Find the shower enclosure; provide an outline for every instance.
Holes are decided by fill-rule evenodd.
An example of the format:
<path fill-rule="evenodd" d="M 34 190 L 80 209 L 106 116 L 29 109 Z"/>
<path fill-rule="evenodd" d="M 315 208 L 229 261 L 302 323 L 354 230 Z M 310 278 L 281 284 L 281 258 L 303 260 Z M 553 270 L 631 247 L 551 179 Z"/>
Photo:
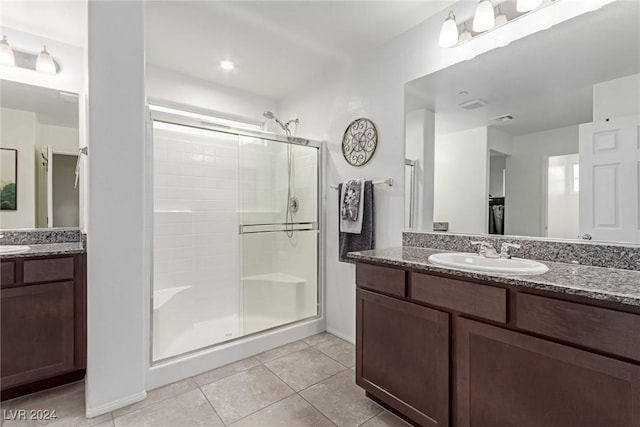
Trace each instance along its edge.
<path fill-rule="evenodd" d="M 153 204 L 153 249 L 151 327 L 151 365 L 244 337 L 319 316 L 319 280 L 320 144 L 306 139 L 271 134 L 255 130 L 238 129 L 210 123 L 201 119 L 152 110 Z"/>

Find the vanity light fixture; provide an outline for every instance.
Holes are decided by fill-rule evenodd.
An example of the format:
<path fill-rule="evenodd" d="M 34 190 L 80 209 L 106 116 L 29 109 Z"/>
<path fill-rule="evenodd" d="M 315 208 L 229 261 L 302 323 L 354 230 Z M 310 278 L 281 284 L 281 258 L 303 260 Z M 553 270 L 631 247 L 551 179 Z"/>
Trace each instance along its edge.
<path fill-rule="evenodd" d="M 12 48 L 8 43 L 6 34 L 0 42 L 0 66 L 8 66 L 32 70 L 45 74 L 54 75 L 58 73 L 60 69 L 59 65 L 50 54 L 45 46 L 38 55 Z"/>
<path fill-rule="evenodd" d="M 454 13 L 450 11 L 448 16 L 445 20 L 442 26 L 439 38 L 439 46 L 444 47 L 450 47 L 458 43 L 459 38 L 458 29 Z"/>
<path fill-rule="evenodd" d="M 500 7 L 499 5 L 496 9 L 495 20 L 495 27 L 498 27 L 503 25 L 507 23 L 508 21 L 507 17 L 501 12 Z"/>
<path fill-rule="evenodd" d="M 47 50 L 45 45 L 43 49 L 37 57 L 36 64 L 36 71 L 46 74 L 55 75 L 57 72 L 56 65 L 53 59 Z"/>
<path fill-rule="evenodd" d="M 473 37 L 471 33 L 468 29 L 466 23 L 463 23 L 463 28 L 460 34 L 457 43 L 462 43 L 469 40 Z"/>
<path fill-rule="evenodd" d="M 459 28 L 454 13 L 450 11 L 441 28 L 439 39 L 439 45 L 442 47 L 454 47 L 490 31 L 550 5 L 554 3 L 558 3 L 561 0 L 496 0 L 497 5 L 494 10 L 492 0 L 479 0 L 473 17 L 462 22 Z M 504 6 L 505 13 L 500 10 Z"/>
<path fill-rule="evenodd" d="M 490 0 L 480 0 L 476 9 L 475 14 L 473 20 L 473 25 L 472 27 L 475 32 L 483 32 L 489 30 L 495 26 L 495 20 L 494 9 L 492 4 Z"/>
<path fill-rule="evenodd" d="M 10 45 L 8 44 L 6 34 L 0 42 L 0 65 L 8 66 L 12 66 L 12 67 L 16 65 L 14 52 Z"/>
<path fill-rule="evenodd" d="M 535 9 L 541 5 L 543 0 L 517 0 L 516 5 L 516 10 L 521 13 L 528 12 Z"/>

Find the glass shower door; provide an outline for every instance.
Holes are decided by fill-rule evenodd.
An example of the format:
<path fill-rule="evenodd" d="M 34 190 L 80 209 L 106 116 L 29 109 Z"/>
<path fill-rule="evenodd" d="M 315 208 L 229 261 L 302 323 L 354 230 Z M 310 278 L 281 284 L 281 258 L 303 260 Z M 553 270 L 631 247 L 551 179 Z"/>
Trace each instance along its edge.
<path fill-rule="evenodd" d="M 239 163 L 240 201 L 239 206 L 241 301 L 241 334 L 245 335 L 316 316 L 318 311 L 318 148 L 292 144 L 275 141 L 241 136 Z"/>

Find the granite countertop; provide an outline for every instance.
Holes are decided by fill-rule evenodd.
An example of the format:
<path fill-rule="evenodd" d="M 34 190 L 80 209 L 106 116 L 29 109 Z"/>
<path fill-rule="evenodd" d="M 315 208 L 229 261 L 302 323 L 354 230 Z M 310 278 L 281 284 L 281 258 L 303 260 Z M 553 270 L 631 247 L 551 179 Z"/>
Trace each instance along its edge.
<path fill-rule="evenodd" d="M 482 272 L 439 266 L 428 261 L 428 257 L 432 254 L 452 251 L 405 246 L 392 248 L 349 253 L 347 257 L 359 261 L 367 261 L 420 270 L 427 272 L 438 272 L 456 276 L 484 280 L 489 280 L 505 284 L 581 296 L 605 301 L 609 301 L 636 306 L 640 306 L 640 271 L 607 268 L 546 261 L 541 261 L 550 268 L 546 273 L 538 275 L 518 275 Z"/>
<path fill-rule="evenodd" d="M 27 251 L 19 253 L 0 254 L 0 260 L 3 260 L 15 258 L 22 258 L 40 256 L 60 255 L 85 253 L 85 249 L 82 242 L 68 242 L 64 243 L 33 244 L 27 245 L 31 248 Z"/>

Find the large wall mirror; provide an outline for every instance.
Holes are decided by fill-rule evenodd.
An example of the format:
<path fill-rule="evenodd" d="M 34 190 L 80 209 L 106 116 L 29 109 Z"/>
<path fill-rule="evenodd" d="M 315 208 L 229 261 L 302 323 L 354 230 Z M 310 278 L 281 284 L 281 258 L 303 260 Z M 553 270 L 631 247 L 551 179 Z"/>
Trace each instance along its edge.
<path fill-rule="evenodd" d="M 640 4 L 636 1 L 618 1 L 477 57 L 407 83 L 405 90 L 406 126 L 405 228 L 420 231 L 446 231 L 456 233 L 495 234 L 640 243 Z"/>
<path fill-rule="evenodd" d="M 79 193 L 76 180 L 76 170 L 79 151 L 79 114 L 77 94 L 9 81 L 0 80 L 0 102 L 1 106 L 0 125 L 0 153 L 2 164 L 0 183 L 1 201 L 0 228 L 7 229 L 58 227 L 79 227 Z"/>

